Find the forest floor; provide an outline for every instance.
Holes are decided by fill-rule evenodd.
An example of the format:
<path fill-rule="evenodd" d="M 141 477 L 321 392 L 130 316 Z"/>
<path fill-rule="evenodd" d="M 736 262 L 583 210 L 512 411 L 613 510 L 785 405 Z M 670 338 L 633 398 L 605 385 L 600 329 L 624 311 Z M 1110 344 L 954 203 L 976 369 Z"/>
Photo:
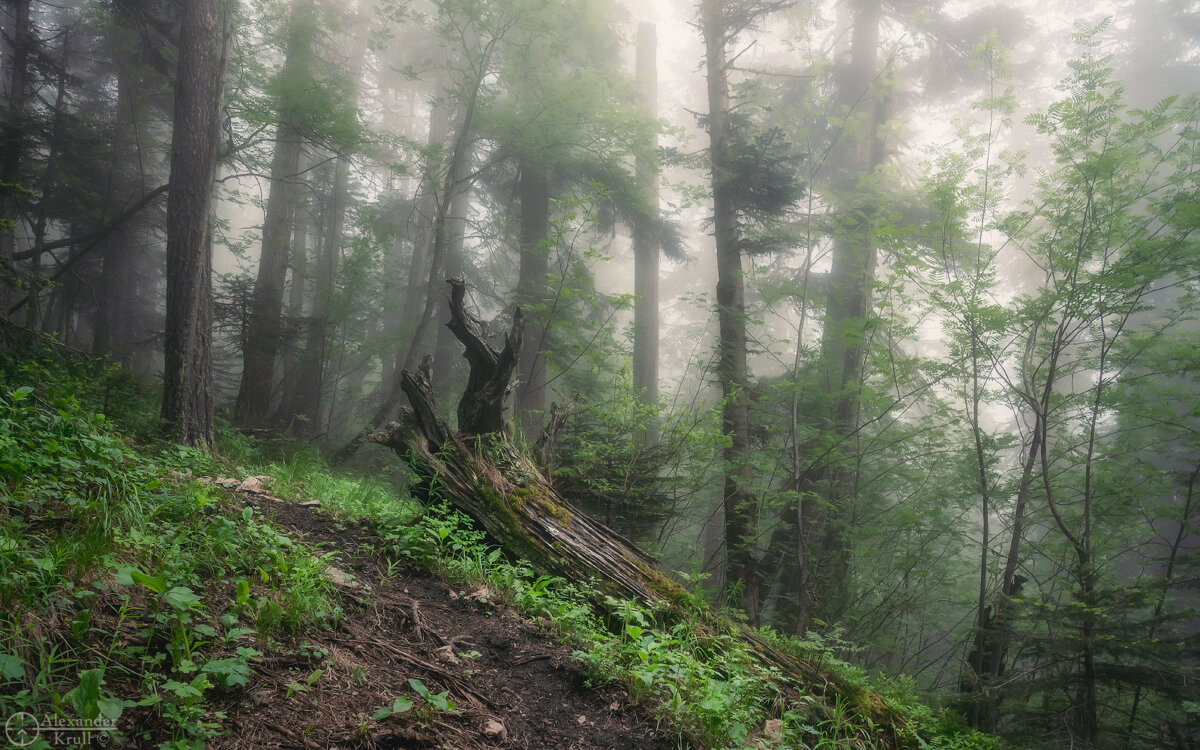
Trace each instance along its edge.
<path fill-rule="evenodd" d="M 589 687 L 568 646 L 558 642 L 552 633 L 499 604 L 486 589 L 464 591 L 439 578 L 407 569 L 395 574 L 377 548 L 379 540 L 364 527 L 343 524 L 314 507 L 290 502 L 263 492 L 230 489 L 296 541 L 333 561 L 329 571 L 342 599 L 343 615 L 336 629 L 309 629 L 294 652 L 276 650 L 257 665 L 249 686 L 216 707 L 226 713 L 229 734 L 211 744 L 216 748 L 531 748 L 586 750 L 592 748 L 671 748 L 676 746 L 650 717 L 629 706 L 629 694 L 617 687 Z M 403 696 L 415 697 L 410 679 L 417 679 L 435 698 L 398 715 L 371 722 L 368 717 Z M 443 690 L 455 710 L 435 708 Z"/>

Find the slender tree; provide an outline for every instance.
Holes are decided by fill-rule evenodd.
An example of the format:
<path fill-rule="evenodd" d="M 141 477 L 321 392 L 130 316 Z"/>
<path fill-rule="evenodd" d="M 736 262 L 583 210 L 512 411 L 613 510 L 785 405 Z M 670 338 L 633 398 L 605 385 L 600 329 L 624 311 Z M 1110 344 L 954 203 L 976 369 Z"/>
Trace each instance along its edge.
<path fill-rule="evenodd" d="M 739 209 L 747 206 L 749 198 L 739 190 L 744 173 L 738 163 L 730 91 L 731 64 L 727 48 L 744 31 L 768 14 L 792 5 L 785 1 L 728 5 L 718 0 L 702 0 L 699 9 L 700 32 L 704 38 L 708 101 L 709 156 L 713 199 L 713 227 L 717 261 L 716 301 L 719 325 L 717 374 L 722 388 L 722 431 L 725 436 L 723 510 L 727 586 L 740 591 L 740 602 L 753 622 L 757 622 L 761 606 L 760 579 L 756 547 L 757 500 L 754 489 L 754 466 L 751 460 L 752 438 L 744 272 L 742 264 L 743 237 Z M 787 195 L 782 202 L 785 206 L 795 197 Z"/>
<path fill-rule="evenodd" d="M 0 60 L 5 108 L 0 125 L 0 230 L 0 315 L 7 319 L 16 281 L 14 234 L 18 209 L 16 189 L 21 181 L 21 162 L 27 139 L 26 134 L 27 121 L 26 103 L 29 93 L 29 61 L 36 39 L 30 24 L 30 0 L 16 0 L 5 5 L 4 14 L 2 55 Z"/>
<path fill-rule="evenodd" d="M 276 85 L 279 104 L 279 120 L 276 126 L 276 142 L 271 165 L 271 179 L 262 233 L 262 246 L 246 329 L 241 382 L 234 410 L 235 421 L 242 426 L 263 426 L 267 421 L 275 387 L 275 367 L 282 331 L 282 310 L 285 280 L 298 196 L 298 177 L 304 140 L 302 130 L 305 94 L 311 89 L 313 44 L 317 28 L 317 10 L 313 0 L 295 0 L 289 22 L 285 64 Z"/>
<path fill-rule="evenodd" d="M 658 378 L 659 336 L 659 263 L 661 250 L 654 221 L 648 217 L 636 220 L 633 230 L 633 250 L 635 261 L 634 292 L 636 296 L 634 314 L 633 381 L 638 398 L 643 404 L 652 408 L 657 405 L 659 389 Z M 636 75 L 640 104 L 653 114 L 657 109 L 657 40 L 654 24 L 643 23 L 638 26 L 636 57 Z M 638 187 L 657 207 L 658 165 L 651 155 L 639 155 L 636 164 Z M 655 442 L 655 432 L 652 428 L 643 437 L 648 442 Z"/>
<path fill-rule="evenodd" d="M 531 158 L 520 162 L 517 191 L 520 209 L 519 249 L 520 253 L 519 275 L 515 292 L 516 303 L 524 310 L 531 310 L 525 326 L 525 345 L 519 353 L 518 366 L 520 380 L 517 384 L 515 398 L 516 408 L 526 434 L 535 435 L 540 431 L 546 400 L 546 342 L 548 317 L 545 313 L 548 284 L 550 245 L 550 179 L 546 166 Z"/>

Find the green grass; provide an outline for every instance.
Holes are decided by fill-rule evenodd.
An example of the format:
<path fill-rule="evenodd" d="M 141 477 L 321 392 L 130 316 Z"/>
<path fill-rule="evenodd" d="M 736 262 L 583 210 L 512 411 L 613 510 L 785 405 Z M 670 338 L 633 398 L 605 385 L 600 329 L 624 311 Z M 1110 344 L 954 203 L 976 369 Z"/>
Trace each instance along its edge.
<path fill-rule="evenodd" d="M 285 460 L 266 461 L 253 441 L 225 430 L 216 453 L 156 444 L 146 433 L 132 440 L 116 429 L 142 430 L 154 417 L 132 413 L 102 417 L 104 407 L 139 401 L 113 397 L 127 382 L 101 387 L 70 369 L 35 363 L 16 367 L 0 363 L 13 386 L 0 391 L 0 715 L 23 711 L 65 719 L 120 720 L 135 741 L 170 748 L 200 748 L 221 732 L 221 716 L 213 707 L 213 694 L 245 686 L 262 654 L 314 627 L 335 626 L 341 616 L 319 557 L 300 548 L 259 514 L 194 477 L 222 474 L 269 474 L 276 479 L 272 492 L 293 501 L 320 500 L 322 512 L 371 523 L 394 572 L 407 567 L 429 570 L 507 602 L 518 611 L 547 624 L 568 643 L 593 683 L 616 681 L 685 745 L 717 747 L 864 748 L 885 747 L 871 709 L 886 702 L 905 747 L 980 750 L 998 747 L 992 738 L 963 729 L 952 714 L 933 709 L 902 679 L 879 681 L 834 656 L 849 646 L 832 636 L 799 640 L 762 633 L 774 645 L 828 670 L 857 689 L 856 695 L 820 695 L 803 689 L 784 700 L 778 687 L 783 676 L 761 666 L 735 629 L 705 625 L 662 607 L 602 597 L 585 583 L 538 575 L 523 561 L 509 561 L 467 518 L 443 504 L 424 509 L 383 481 L 338 475 L 311 451 L 298 451 Z"/>
<path fill-rule="evenodd" d="M 275 483 L 272 491 L 279 496 L 296 501 L 319 500 L 322 508 L 346 519 L 363 519 L 378 524 L 389 525 L 410 523 L 422 514 L 422 507 L 382 481 L 371 478 L 337 475 L 320 456 L 310 450 L 294 453 L 288 460 L 258 466 L 253 472 L 274 477 Z"/>
<path fill-rule="evenodd" d="M 217 465 L 207 453 L 171 448 L 156 453 L 152 444 L 135 445 L 114 430 L 111 421 L 77 398 L 90 390 L 59 371 L 26 369 L 31 384 L 0 390 L 0 715 L 23 712 L 69 720 L 115 721 L 133 711 L 138 741 L 152 740 L 167 748 L 201 747 L 219 730 L 221 717 L 210 707 L 210 694 L 244 685 L 255 662 L 276 637 L 289 637 L 308 627 L 334 624 L 340 614 L 322 569 L 325 562 L 299 548 L 251 509 L 238 506 L 220 492 L 181 473 L 209 473 Z"/>

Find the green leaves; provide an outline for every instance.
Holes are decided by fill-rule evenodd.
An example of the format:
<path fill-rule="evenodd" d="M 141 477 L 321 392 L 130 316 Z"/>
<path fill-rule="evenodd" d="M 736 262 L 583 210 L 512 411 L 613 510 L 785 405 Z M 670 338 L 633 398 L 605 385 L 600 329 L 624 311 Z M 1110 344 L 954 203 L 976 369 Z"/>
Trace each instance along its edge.
<path fill-rule="evenodd" d="M 162 688 L 186 705 L 191 705 L 199 702 L 203 697 L 204 691 L 213 686 L 208 679 L 206 674 L 202 673 L 196 675 L 193 679 L 186 683 L 176 680 L 169 680 L 163 683 Z"/>
<path fill-rule="evenodd" d="M 395 714 L 400 714 L 408 712 L 414 705 L 413 701 L 406 697 L 402 696 L 396 698 L 391 706 L 380 708 L 371 715 L 372 720 L 379 721 Z"/>
<path fill-rule="evenodd" d="M 172 606 L 178 610 L 185 611 L 202 606 L 202 600 L 190 588 L 181 586 L 176 586 L 165 592 L 164 599 Z"/>
<path fill-rule="evenodd" d="M 460 713 L 454 703 L 450 700 L 448 690 L 436 694 L 432 693 L 422 681 L 416 678 L 408 678 L 408 684 L 430 709 L 438 712 L 456 714 Z M 372 720 L 379 721 L 393 715 L 409 712 L 415 705 L 414 701 L 406 696 L 400 696 L 395 699 L 392 705 L 383 707 L 375 711 L 371 716 Z"/>
<path fill-rule="evenodd" d="M 307 677 L 303 683 L 294 681 L 288 682 L 286 686 L 287 691 L 284 699 L 290 699 L 294 692 L 306 693 L 309 692 L 312 686 L 324 675 L 324 669 L 314 669 Z"/>
<path fill-rule="evenodd" d="M 444 691 L 435 695 L 426 687 L 422 681 L 416 678 L 409 678 L 408 682 L 415 692 L 419 695 L 430 705 L 437 710 L 446 713 L 459 713 L 453 702 L 449 700 L 448 691 Z"/>
<path fill-rule="evenodd" d="M 133 700 L 120 700 L 104 694 L 102 690 L 106 670 L 102 667 L 80 671 L 78 685 L 63 696 L 63 700 L 71 705 L 79 717 L 85 720 L 94 721 L 102 717 L 109 722 L 116 722 L 126 708 L 137 704 Z"/>
<path fill-rule="evenodd" d="M 0 678 L 6 680 L 23 678 L 25 673 L 25 667 L 27 663 L 24 659 L 15 655 L 6 653 L 0 652 Z"/>
<path fill-rule="evenodd" d="M 128 575 L 131 582 L 141 585 L 151 591 L 160 595 L 165 594 L 167 590 L 167 582 L 165 577 L 159 576 L 150 576 L 135 569 L 129 569 Z M 118 572 L 118 582 L 121 582 L 122 576 Z"/>
<path fill-rule="evenodd" d="M 251 672 L 249 661 L 261 657 L 260 653 L 253 649 L 238 648 L 238 657 L 233 657 L 208 661 L 201 668 L 203 672 L 214 676 L 220 686 L 224 688 L 247 685 Z"/>

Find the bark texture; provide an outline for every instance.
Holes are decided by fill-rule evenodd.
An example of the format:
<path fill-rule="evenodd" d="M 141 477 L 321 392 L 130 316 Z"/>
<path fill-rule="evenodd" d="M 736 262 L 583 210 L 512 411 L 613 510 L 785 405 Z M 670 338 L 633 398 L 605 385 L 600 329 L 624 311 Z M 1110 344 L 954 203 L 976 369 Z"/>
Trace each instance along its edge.
<path fill-rule="evenodd" d="M 505 403 L 523 339 L 524 317 L 518 308 L 502 349 L 498 350 L 481 337 L 478 323 L 464 310 L 465 283 L 460 279 L 451 279 L 451 330 L 463 345 L 470 368 L 468 384 L 458 406 L 459 432 L 453 432 L 437 412 L 429 380 L 429 358 L 416 373 L 404 370 L 400 381 L 413 409 L 402 409 L 400 421 L 392 422 L 368 439 L 397 451 L 419 475 L 424 492 L 436 490 L 478 522 L 498 543 L 549 572 L 571 578 L 597 578 L 608 594 L 654 601 L 682 595 L 684 590 L 656 569 L 652 558 L 598 522 L 586 516 L 560 496 L 537 467 L 511 444 L 504 416 Z"/>
<path fill-rule="evenodd" d="M 162 417 L 171 438 L 188 445 L 209 445 L 212 441 L 213 386 L 211 360 L 211 247 L 210 214 L 219 143 L 224 73 L 232 12 L 232 0 L 194 0 L 184 6 L 177 73 L 167 228 L 167 299 Z"/>

